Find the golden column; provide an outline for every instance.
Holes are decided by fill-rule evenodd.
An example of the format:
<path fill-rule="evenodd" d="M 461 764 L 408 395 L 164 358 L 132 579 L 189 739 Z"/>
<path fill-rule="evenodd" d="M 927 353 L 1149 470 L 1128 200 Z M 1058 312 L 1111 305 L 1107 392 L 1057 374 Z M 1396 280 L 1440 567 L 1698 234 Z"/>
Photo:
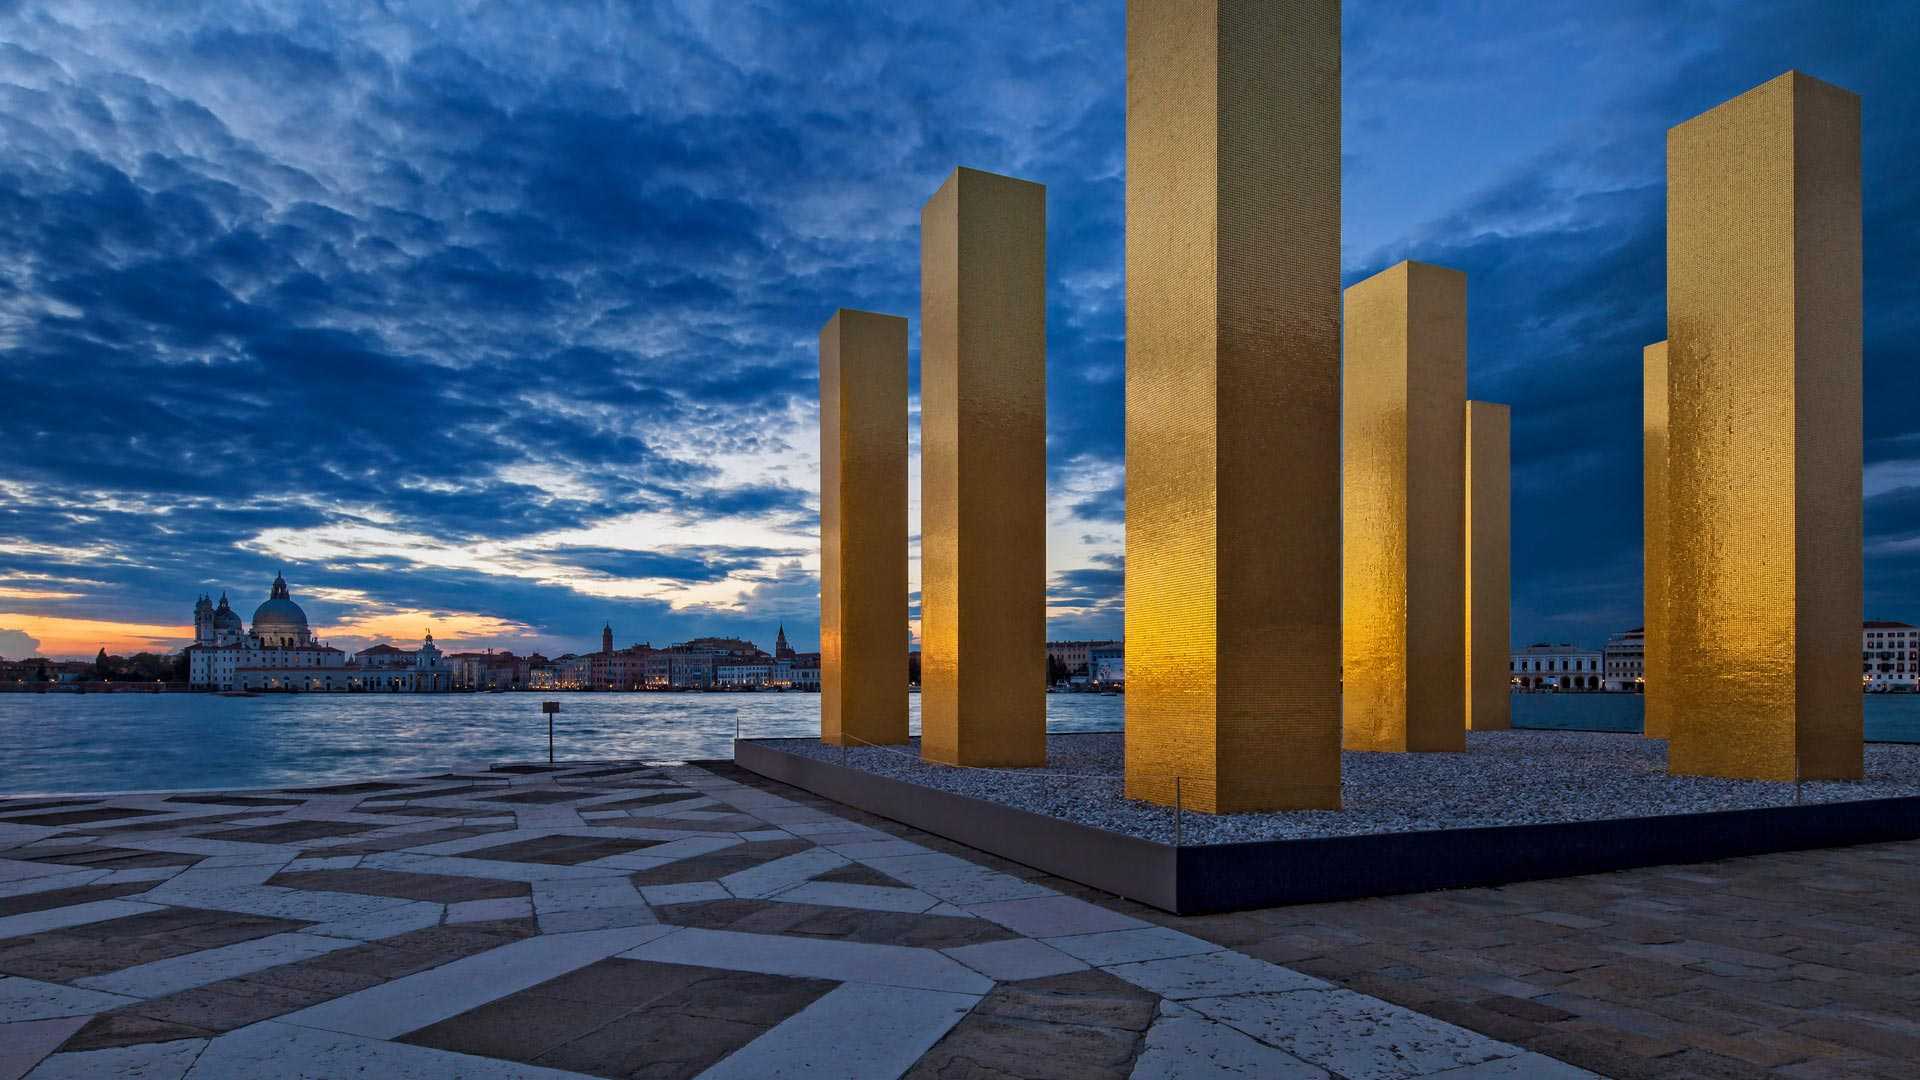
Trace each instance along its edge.
<path fill-rule="evenodd" d="M 1466 276 L 1456 270 L 1405 261 L 1351 287 L 1346 291 L 1343 399 L 1343 701 L 1345 746 L 1353 751 L 1464 751 L 1464 567 Z"/>
<path fill-rule="evenodd" d="M 1024 766 L 1045 764 L 1045 188 L 1025 181 L 961 167 L 950 176 L 922 210 L 922 756 L 928 760 L 972 766 Z"/>
<path fill-rule="evenodd" d="M 1668 739 L 1671 729 L 1671 692 L 1667 659 L 1671 652 L 1667 602 L 1668 548 L 1668 342 L 1662 341 L 1643 348 L 1643 676 L 1644 736 L 1651 738 Z"/>
<path fill-rule="evenodd" d="M 1668 576 L 1669 768 L 1675 773 L 1778 780 L 1860 778 L 1863 770 L 1860 634 L 1862 606 L 1862 264 L 1859 97 L 1842 89 L 1792 71 L 1668 131 Z"/>
<path fill-rule="evenodd" d="M 1130 797 L 1173 803 L 1177 778 L 1184 806 L 1209 812 L 1338 807 L 1340 794 L 1339 631 L 1339 445 L 1340 7 L 1338 0 L 1129 0 L 1126 250 L 1126 793 Z"/>
<path fill-rule="evenodd" d="M 840 309 L 820 332 L 821 456 L 821 724 L 823 741 L 835 745 L 902 744 L 909 739 L 906 675 L 908 430 L 907 321 L 901 317 Z"/>
<path fill-rule="evenodd" d="M 1506 730 L 1510 728 L 1511 641 L 1510 622 L 1510 408 L 1503 404 L 1468 400 L 1465 407 L 1465 630 L 1466 728 L 1472 730 Z"/>

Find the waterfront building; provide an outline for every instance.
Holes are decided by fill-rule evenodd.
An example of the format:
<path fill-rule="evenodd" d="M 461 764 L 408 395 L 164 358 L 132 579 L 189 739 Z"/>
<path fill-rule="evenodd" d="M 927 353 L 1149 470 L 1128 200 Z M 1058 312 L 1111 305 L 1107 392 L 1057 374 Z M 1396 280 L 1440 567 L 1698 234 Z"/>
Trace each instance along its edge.
<path fill-rule="evenodd" d="M 450 655 L 446 658 L 455 671 L 455 688 L 471 690 L 498 690 L 527 688 L 532 685 L 532 673 L 535 666 L 545 668 L 548 660 L 536 653 L 522 658 L 511 652 L 487 650 L 483 652 L 469 652 Z"/>
<path fill-rule="evenodd" d="M 591 657 L 568 653 L 556 659 L 553 666 L 553 684 L 555 688 L 573 690 L 586 689 L 591 687 Z"/>
<path fill-rule="evenodd" d="M 1118 686 L 1124 684 L 1125 679 L 1124 662 L 1124 650 L 1115 642 L 1110 646 L 1095 650 L 1090 654 L 1089 682 L 1096 686 Z"/>
<path fill-rule="evenodd" d="M 798 653 L 792 658 L 791 685 L 793 689 L 817 692 L 821 690 L 821 654 L 817 652 L 810 653 Z"/>
<path fill-rule="evenodd" d="M 1865 689 L 1876 692 L 1895 691 L 1912 692 L 1920 688 L 1920 636 L 1920 629 L 1904 622 L 1875 620 L 1864 622 L 1862 633 L 1862 682 Z"/>
<path fill-rule="evenodd" d="M 758 688 L 770 685 L 773 681 L 774 665 L 771 661 L 748 660 L 716 663 L 714 682 L 716 686 L 731 688 Z"/>
<path fill-rule="evenodd" d="M 223 592 L 217 605 L 205 594 L 197 600 L 194 611 L 195 641 L 187 649 L 190 687 L 202 689 L 224 690 L 332 684 L 334 674 L 347 666 L 344 652 L 315 640 L 303 609 L 293 601 L 283 576 L 276 574 L 267 599 L 255 611 L 252 628 L 248 631 Z"/>
<path fill-rule="evenodd" d="M 387 692 L 426 693 L 450 692 L 455 686 L 455 667 L 435 645 L 432 634 L 427 631 L 420 649 L 406 650 L 384 643 L 357 652 L 340 685 L 317 685 L 303 688 L 320 689 L 342 689 Z"/>
<path fill-rule="evenodd" d="M 1603 653 L 1566 644 L 1535 643 L 1513 655 L 1510 662 L 1513 685 L 1521 689 L 1535 689 L 1598 690 L 1602 688 L 1604 661 Z"/>
<path fill-rule="evenodd" d="M 1603 648 L 1603 689 L 1618 692 L 1644 692 L 1646 669 L 1646 635 L 1644 627 L 1638 627 L 1612 636 Z"/>
<path fill-rule="evenodd" d="M 1048 659 L 1057 663 L 1067 676 L 1091 676 L 1095 652 L 1102 650 L 1121 650 L 1122 642 L 1115 640 L 1086 640 L 1082 641 L 1050 641 L 1045 644 Z"/>
<path fill-rule="evenodd" d="M 382 643 L 360 651 L 349 659 L 343 651 L 316 640 L 303 609 L 293 600 L 284 576 L 276 575 L 268 599 L 256 609 L 251 628 L 245 630 L 224 593 L 217 605 L 203 594 L 194 607 L 195 642 L 187 648 L 190 687 L 198 689 L 227 690 L 446 692 L 455 687 L 457 669 L 436 646 L 429 630 L 420 649 L 408 650 Z"/>

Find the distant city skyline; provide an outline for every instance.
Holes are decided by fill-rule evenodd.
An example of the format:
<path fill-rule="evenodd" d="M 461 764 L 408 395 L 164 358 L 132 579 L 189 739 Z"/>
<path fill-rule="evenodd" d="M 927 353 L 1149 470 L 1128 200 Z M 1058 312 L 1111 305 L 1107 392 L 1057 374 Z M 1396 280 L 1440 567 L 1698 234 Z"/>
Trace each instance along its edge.
<path fill-rule="evenodd" d="M 322 0 L 289 17 L 242 4 L 164 7 L 28 0 L 0 13 L 0 106 L 10 123 L 0 199 L 15 208 L 0 247 L 0 656 L 125 654 L 185 645 L 192 596 L 227 587 L 243 602 L 283 569 L 322 635 L 346 648 L 433 632 L 452 648 L 578 651 L 609 621 L 623 643 L 717 634 L 818 645 L 817 329 L 841 304 L 918 316 L 918 207 L 957 161 L 1048 185 L 1048 637 L 1098 639 L 1121 633 L 1124 92 L 1124 4 L 984 8 L 726 9 L 644 4 L 579 20 L 544 10 L 456 21 Z M 1865 613 L 1894 620 L 1920 613 L 1920 421 L 1912 404 L 1920 305 L 1911 177 L 1920 166 L 1920 86 L 1903 73 L 1920 40 L 1901 6 L 1719 0 L 1689 5 L 1408 5 L 1349 0 L 1343 52 L 1343 285 L 1413 256 L 1469 274 L 1469 397 L 1512 403 L 1513 639 L 1596 644 L 1640 620 L 1640 348 L 1663 337 L 1664 130 L 1791 67 L 1850 88 L 1865 99 Z"/>

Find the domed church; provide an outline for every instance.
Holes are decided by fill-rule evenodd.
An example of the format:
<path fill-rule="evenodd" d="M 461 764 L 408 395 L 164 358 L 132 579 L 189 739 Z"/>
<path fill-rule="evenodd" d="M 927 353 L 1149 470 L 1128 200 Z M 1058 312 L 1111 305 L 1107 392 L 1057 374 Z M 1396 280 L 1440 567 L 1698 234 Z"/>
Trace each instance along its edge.
<path fill-rule="evenodd" d="M 266 645 L 290 648 L 312 646 L 314 641 L 303 609 L 291 600 L 288 588 L 283 576 L 276 574 L 268 599 L 257 608 L 253 617 L 252 635 Z"/>
<path fill-rule="evenodd" d="M 223 592 L 217 605 L 204 593 L 196 602 L 194 615 L 195 643 L 186 650 L 190 658 L 190 685 L 212 689 L 305 688 L 309 683 L 333 681 L 322 673 L 346 667 L 346 656 L 341 650 L 315 642 L 304 610 L 292 599 L 284 576 L 277 574 L 270 587 L 269 597 L 255 609 L 251 631 L 244 631 L 241 618 Z"/>
<path fill-rule="evenodd" d="M 350 662 L 343 651 L 315 640 L 304 611 L 292 598 L 284 576 L 276 574 L 267 599 L 256 608 L 248 631 L 224 592 L 216 604 L 203 593 L 194 609 L 195 642 L 185 650 L 189 657 L 190 686 L 212 690 L 443 692 L 453 689 L 454 674 L 428 633 L 421 649 L 410 651 L 383 644 L 359 652 Z"/>

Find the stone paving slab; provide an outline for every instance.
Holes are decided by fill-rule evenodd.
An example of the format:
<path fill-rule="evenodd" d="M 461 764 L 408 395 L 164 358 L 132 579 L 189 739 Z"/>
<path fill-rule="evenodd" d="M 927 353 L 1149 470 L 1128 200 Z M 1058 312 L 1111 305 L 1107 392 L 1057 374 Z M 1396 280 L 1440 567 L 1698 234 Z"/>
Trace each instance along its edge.
<path fill-rule="evenodd" d="M 1484 1063 L 1511 1054 L 1511 1048 L 1471 1031 L 1348 990 L 1331 988 L 1190 999 L 1185 1004 L 1195 1011 L 1340 1076 L 1419 1077 Z"/>
<path fill-rule="evenodd" d="M 393 1080 L 443 1080 L 454 1076 L 466 1080 L 576 1080 L 581 1074 L 334 1032 L 309 1029 L 269 1020 L 211 1040 L 184 1075 L 184 1080 L 257 1080 L 262 1077 L 282 1077 L 303 1080 L 334 1080 L 339 1077 L 358 1075 Z"/>
<path fill-rule="evenodd" d="M 777 1080 L 833 1076 L 856 1080 L 891 1080 L 902 1075 L 946 1034 L 980 1000 L 978 995 L 871 985 L 847 982 L 701 1074 L 703 1080 Z"/>
<path fill-rule="evenodd" d="M 620 953 L 669 932 L 670 927 L 649 926 L 534 937 L 285 1016 L 286 1024 L 378 1038 L 393 1038 L 535 984 Z"/>
<path fill-rule="evenodd" d="M 0 940 L 164 910 L 160 905 L 113 899 L 79 904 L 0 918 Z"/>
<path fill-rule="evenodd" d="M 1230 1078 L 1258 1078 L 1274 1080 L 1329 1080 L 1328 1072 L 1222 1023 L 1213 1021 L 1187 1010 L 1162 1017 L 1147 1033 L 1145 1046 L 1131 1074 L 1133 1080 L 1226 1080 Z"/>
<path fill-rule="evenodd" d="M 992 981 L 933 950 L 899 946 L 686 928 L 619 955 L 625 958 L 775 974 L 873 983 L 904 988 L 981 994 L 991 989 Z"/>
<path fill-rule="evenodd" d="M 86 1015 L 0 1024 L 0 1080 L 16 1080 L 24 1076 L 41 1061 L 60 1047 L 66 1040 L 88 1022 Z"/>
<path fill-rule="evenodd" d="M 157 997 L 307 959 L 356 945 L 352 940 L 294 933 L 275 935 L 141 964 L 107 975 L 77 979 L 76 986 L 139 998 Z"/>
<path fill-rule="evenodd" d="M 135 1080 L 181 1080 L 208 1044 L 206 1039 L 187 1039 L 152 1043 L 109 1049 L 59 1054 L 50 1057 L 27 1075 L 29 1080 L 96 1080 L 103 1077 L 123 1077 Z"/>
<path fill-rule="evenodd" d="M 0 976 L 0 1024 L 89 1015 L 136 1001 L 132 997 L 20 977 Z"/>
<path fill-rule="evenodd" d="M 1004 941 L 989 942 L 940 950 L 948 956 L 996 981 L 1019 981 L 1087 970 L 1089 965 L 1042 942 L 1028 938 L 1015 938 Z"/>

